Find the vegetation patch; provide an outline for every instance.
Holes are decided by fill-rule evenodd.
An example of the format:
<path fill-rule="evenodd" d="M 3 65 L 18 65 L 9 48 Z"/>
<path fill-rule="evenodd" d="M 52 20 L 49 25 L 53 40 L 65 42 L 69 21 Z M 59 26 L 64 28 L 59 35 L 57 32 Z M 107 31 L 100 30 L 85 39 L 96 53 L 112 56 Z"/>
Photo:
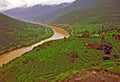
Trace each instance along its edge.
<path fill-rule="evenodd" d="M 13 68 L 18 71 L 15 75 L 18 78 L 13 82 L 26 81 L 30 81 L 28 82 L 37 81 L 35 82 L 44 81 L 52 81 L 61 80 L 68 77 L 73 74 L 75 74 L 81 71 L 88 70 L 94 68 L 102 68 L 106 69 L 110 71 L 118 71 L 120 67 L 119 65 L 120 63 L 118 60 L 119 58 L 115 59 L 114 54 L 116 54 L 120 53 L 119 46 L 120 42 L 113 39 L 111 35 L 111 33 L 113 34 L 115 33 L 119 34 L 120 33 L 116 31 L 112 31 L 107 33 L 105 37 L 106 37 L 108 42 L 112 42 L 111 43 L 113 46 L 112 52 L 110 55 L 110 59 L 108 60 L 103 60 L 102 58 L 104 54 L 103 51 L 91 49 L 86 48 L 85 44 L 86 45 L 88 43 L 99 43 L 99 38 L 90 37 L 88 38 L 80 37 L 82 38 L 76 37 L 72 37 L 59 40 L 55 41 L 51 41 L 43 44 L 33 50 L 14 60 L 8 64 L 3 66 L 4 67 L 0 68 L 0 73 L 2 77 L 1 76 L 0 81 L 2 81 L 6 78 L 7 80 L 6 73 L 11 70 L 8 69 L 13 69 Z M 13 73 L 14 75 L 14 70 Z"/>
<path fill-rule="evenodd" d="M 0 38 L 1 36 L 0 41 L 0 54 L 14 49 L 19 48 L 23 46 L 28 46 L 40 41 L 43 39 L 47 38 L 53 35 L 53 33 L 51 29 L 43 26 L 33 24 L 17 20 L 11 18 L 4 15 L 0 14 Z"/>

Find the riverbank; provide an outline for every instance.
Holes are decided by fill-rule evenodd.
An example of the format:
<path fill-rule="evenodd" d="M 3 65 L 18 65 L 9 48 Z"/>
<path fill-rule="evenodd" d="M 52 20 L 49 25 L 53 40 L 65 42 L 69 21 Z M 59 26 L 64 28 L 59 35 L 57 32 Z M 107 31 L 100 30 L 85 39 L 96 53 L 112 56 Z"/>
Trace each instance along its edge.
<path fill-rule="evenodd" d="M 38 42 L 42 40 L 43 39 L 50 37 L 53 35 L 53 31 L 51 29 L 41 25 L 37 25 L 29 23 L 23 22 L 18 22 L 16 19 L 15 23 L 16 22 L 19 24 L 14 23 L 11 25 L 8 24 L 8 26 L 5 26 L 7 25 L 5 22 L 5 25 L 1 25 L 2 26 L 0 30 L 0 55 L 1 55 L 6 52 L 13 51 L 11 50 L 17 49 L 23 47 L 29 46 Z"/>
<path fill-rule="evenodd" d="M 54 27 L 55 26 L 43 25 L 45 26 L 49 26 L 47 27 L 51 28 L 54 33 L 55 34 L 51 37 L 47 39 L 45 39 L 37 43 L 27 47 L 22 47 L 14 50 L 8 51 L 8 52 L 1 55 L 0 58 L 0 66 L 3 66 L 1 65 L 6 64 L 12 60 L 18 57 L 19 57 L 25 53 L 30 51 L 34 48 L 40 45 L 45 42 L 53 40 L 61 39 L 65 37 L 69 37 L 69 33 L 66 31 L 60 28 Z"/>
<path fill-rule="evenodd" d="M 12 82 L 14 78 L 14 82 L 20 82 L 24 81 L 29 82 L 29 81 L 44 82 L 49 81 L 47 82 L 51 82 L 60 81 L 61 82 L 70 78 L 71 79 L 73 79 L 69 76 L 73 76 L 72 75 L 76 77 L 76 73 L 80 73 L 80 75 L 82 71 L 87 74 L 91 74 L 91 70 L 89 73 L 87 70 L 90 70 L 98 68 L 98 69 L 102 68 L 109 71 L 108 73 L 114 71 L 120 71 L 120 63 L 119 61 L 120 57 L 119 52 L 120 54 L 119 46 L 120 48 L 119 44 L 120 42 L 113 39 L 111 35 L 116 32 L 113 31 L 111 32 L 106 34 L 107 40 L 112 43 L 114 47 L 113 49 L 109 60 L 103 60 L 102 58 L 104 53 L 102 51 L 90 49 L 86 48 L 85 45 L 87 43 L 99 43 L 99 38 L 95 37 L 83 38 L 85 37 L 78 38 L 80 37 L 75 37 L 71 36 L 71 37 L 53 41 L 46 42 L 35 48 L 31 51 L 12 61 L 5 65 L 1 68 L 0 69 L 1 76 L 0 81 L 2 81 L 4 82 L 4 79 L 6 79 Z M 112 75 L 111 73 L 110 77 Z M 113 75 L 112 78 L 114 78 Z M 101 70 L 100 73 L 102 72 Z M 85 78 L 88 79 L 90 78 Z M 11 78 L 10 76 L 11 74 Z"/>
<path fill-rule="evenodd" d="M 63 31 L 62 35 L 58 29 L 58 32 L 56 29 L 54 30 L 56 34 L 50 38 L 47 39 L 31 46 L 27 49 L 21 49 L 21 51 L 19 53 L 17 49 L 15 53 L 13 56 L 14 58 L 15 56 L 15 55 L 22 52 L 22 54 L 24 55 L 21 55 L 17 58 L 15 58 L 8 63 L 3 65 L 0 69 L 0 81 L 4 82 L 7 80 L 11 82 L 30 82 L 28 81 L 44 82 L 48 81 L 49 82 L 53 82 L 58 81 L 63 82 L 69 79 L 76 80 L 74 79 L 80 80 L 77 78 L 82 78 L 80 77 L 76 78 L 76 74 L 81 75 L 81 72 L 86 74 L 88 75 L 92 73 L 92 70 L 98 74 L 95 75 L 103 74 L 101 73 L 105 70 L 98 72 L 94 71 L 93 68 L 96 69 L 96 68 L 100 69 L 104 69 L 108 71 L 109 72 L 105 72 L 106 74 L 106 78 L 110 77 L 108 75 L 114 79 L 114 81 L 119 80 L 118 78 L 114 78 L 114 75 L 118 77 L 120 76 L 114 74 L 109 74 L 111 73 L 115 73 L 111 71 L 120 71 L 120 49 L 120 42 L 116 40 L 111 36 L 114 34 L 120 34 L 119 31 L 115 30 L 112 30 L 108 32 L 106 32 L 105 36 L 104 36 L 107 42 L 110 42 L 113 46 L 112 52 L 111 52 L 109 60 L 105 60 L 103 59 L 103 55 L 105 55 L 103 51 L 85 48 L 87 47 L 85 45 L 89 43 L 94 43 L 99 44 L 100 42 L 99 38 L 95 36 L 90 36 L 94 34 L 91 34 L 91 32 L 89 37 L 80 37 L 79 34 L 80 34 L 78 31 L 76 35 L 69 37 L 69 34 L 67 37 L 69 38 L 65 38 L 64 39 L 65 35 Z M 24 53 L 23 52 L 25 50 L 31 51 L 30 52 Z M 88 78 L 90 77 L 87 78 L 85 77 L 86 80 L 89 80 L 94 77 Z M 9 56 L 11 55 L 6 56 L 7 59 L 5 61 L 9 59 L 10 58 Z M 50 28 L 54 26 L 44 25 L 47 27 L 49 26 Z M 80 30 L 74 30 L 75 32 Z M 102 78 L 98 79 L 96 80 L 102 80 L 100 79 Z M 75 77 L 75 79 L 71 78 L 74 77 Z M 95 30 L 97 29 L 93 29 L 91 30 Z M 65 33 L 68 34 L 68 32 Z M 96 76 L 95 80 L 97 78 Z M 107 79 L 106 79 L 107 81 L 109 80 Z M 53 29 L 56 27 L 52 28 Z"/>
<path fill-rule="evenodd" d="M 36 43 L 42 40 L 44 40 L 53 36 L 51 35 L 48 36 L 43 38 L 39 40 L 34 42 L 27 45 L 15 46 L 11 46 L 10 48 L 0 51 L 0 55 L 4 54 L 8 52 L 10 52 L 14 50 L 18 49 L 22 47 L 26 47 Z"/>

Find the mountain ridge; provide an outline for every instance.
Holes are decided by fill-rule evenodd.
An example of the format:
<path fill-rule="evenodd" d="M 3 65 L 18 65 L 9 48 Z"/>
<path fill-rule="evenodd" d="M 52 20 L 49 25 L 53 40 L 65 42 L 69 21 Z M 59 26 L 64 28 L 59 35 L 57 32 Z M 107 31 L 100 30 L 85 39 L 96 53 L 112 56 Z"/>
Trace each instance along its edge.
<path fill-rule="evenodd" d="M 103 15 L 112 14 L 120 13 L 119 11 L 120 1 L 118 0 L 99 0 L 101 1 L 97 0 L 77 0 L 72 3 L 65 3 L 58 5 L 46 5 L 42 6 L 38 5 L 30 8 L 10 10 L 5 12 L 4 13 L 10 16 L 25 20 L 41 22 L 45 23 L 54 24 L 54 23 L 57 24 L 63 23 L 64 24 L 70 24 L 72 23 L 73 24 L 81 22 L 79 21 L 85 19 L 86 17 L 93 16 Z M 71 22 L 67 21 L 70 20 Z"/>

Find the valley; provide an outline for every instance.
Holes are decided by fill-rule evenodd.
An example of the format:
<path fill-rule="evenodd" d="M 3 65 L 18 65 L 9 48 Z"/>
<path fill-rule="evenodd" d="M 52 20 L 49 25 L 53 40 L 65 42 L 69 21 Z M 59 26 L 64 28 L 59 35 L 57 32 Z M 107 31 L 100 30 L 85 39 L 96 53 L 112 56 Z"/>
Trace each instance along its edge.
<path fill-rule="evenodd" d="M 41 40 L 52 36 L 53 34 L 52 30 L 50 28 L 46 28 L 46 27 L 29 23 L 21 21 L 14 19 L 2 14 L 0 14 L 0 26 L 1 24 L 0 29 L 0 54 L 4 53 L 8 51 L 12 51 L 11 50 L 19 48 L 25 46 L 23 47 L 31 45 L 40 41 Z"/>
<path fill-rule="evenodd" d="M 9 63 L 11 60 L 16 59 L 16 58 L 21 56 L 25 53 L 29 52 L 35 48 L 36 47 L 46 42 L 53 40 L 61 39 L 65 37 L 67 37 L 65 38 L 69 37 L 69 33 L 66 31 L 58 27 L 56 27 L 44 24 L 40 24 L 38 25 L 46 26 L 50 28 L 51 28 L 54 33 L 55 34 L 51 37 L 47 39 L 41 41 L 37 43 L 33 44 L 30 46 L 19 48 L 15 50 L 12 50 L 6 53 L 0 55 L 0 67 L 2 67 L 2 65 Z"/>
<path fill-rule="evenodd" d="M 76 0 L 71 3 L 66 3 L 50 5 L 41 5 L 43 4 L 32 6 L 34 7 L 15 8 L 4 11 L 0 14 L 0 82 L 119 82 L 120 80 L 120 10 L 119 12 L 120 1 L 118 0 Z"/>

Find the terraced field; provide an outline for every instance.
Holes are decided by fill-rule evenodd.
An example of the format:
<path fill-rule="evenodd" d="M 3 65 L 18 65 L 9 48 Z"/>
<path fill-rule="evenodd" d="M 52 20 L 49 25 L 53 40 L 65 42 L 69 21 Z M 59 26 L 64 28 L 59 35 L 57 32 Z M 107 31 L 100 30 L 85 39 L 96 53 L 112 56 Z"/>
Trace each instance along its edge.
<path fill-rule="evenodd" d="M 0 15 L 0 54 L 1 54 L 8 51 L 24 46 L 28 46 L 35 43 L 40 41 L 41 40 L 49 37 L 53 35 L 53 33 L 51 29 L 49 28 L 47 28 L 43 26 L 33 24 L 17 20 L 11 18 L 5 15 L 1 14 Z"/>
<path fill-rule="evenodd" d="M 106 39 L 107 41 L 112 43 L 113 47 L 113 49 L 110 60 L 103 60 L 102 58 L 104 54 L 102 51 L 89 49 L 86 48 L 85 44 L 90 43 L 99 43 L 99 39 L 94 37 L 86 38 L 79 38 L 75 37 L 65 38 L 60 40 L 48 42 L 36 48 L 30 52 L 27 53 L 22 56 L 21 57 L 14 60 L 8 64 L 3 66 L 4 67 L 0 68 L 0 81 L 3 82 L 7 81 L 8 82 L 35 82 L 49 81 L 49 82 L 53 81 L 57 81 L 57 80 L 61 81 L 65 78 L 71 75 L 71 74 L 75 74 L 81 71 L 83 71 L 94 68 L 104 68 L 110 71 L 120 71 L 120 65 L 119 67 L 120 61 L 120 49 L 119 51 L 120 46 L 120 42 L 113 39 L 111 35 L 114 34 L 120 34 L 120 33 L 116 31 L 113 31 L 106 34 Z"/>
<path fill-rule="evenodd" d="M 88 23 L 90 22 L 86 23 L 65 26 L 65 27 L 62 25 L 71 35 L 71 37 L 55 41 L 51 41 L 43 44 L 38 47 L 34 48 L 33 50 L 14 60 L 0 68 L 0 82 L 48 82 L 63 82 L 68 78 L 75 74 L 76 75 L 77 73 L 86 72 L 86 70 L 99 69 L 104 69 L 108 71 L 108 73 L 115 72 L 119 73 L 120 71 L 120 41 L 118 40 L 114 40 L 112 36 L 114 35 L 112 34 L 116 34 L 120 35 L 120 26 L 118 22 L 110 23 L 111 22 L 105 23 Z M 104 60 L 103 57 L 105 54 L 103 51 L 99 50 L 95 50 L 86 48 L 86 44 L 93 43 L 100 44 L 101 42 L 98 36 L 98 35 L 106 30 L 108 31 L 104 36 L 105 40 L 107 43 L 111 43 L 113 46 L 112 52 L 111 52 L 109 60 Z M 90 20 L 92 21 L 96 20 L 95 21 L 100 17 L 91 17 L 86 21 Z M 91 36 L 83 36 L 87 34 L 86 33 L 90 35 Z M 46 30 L 46 32 L 51 32 L 48 30 Z M 116 76 L 119 77 L 119 74 Z M 120 15 L 116 15 L 117 17 Z"/>
<path fill-rule="evenodd" d="M 70 25 L 72 24 L 56 24 L 56 26 L 62 27 L 62 28 L 67 30 L 72 36 L 77 35 L 81 35 L 82 32 L 87 31 L 89 31 L 91 34 L 94 33 L 92 34 L 97 33 L 103 29 L 103 28 L 106 29 L 119 29 L 120 31 L 120 23 L 119 25 L 120 19 L 119 20 L 120 14 L 119 13 L 117 14 L 111 14 L 105 15 L 101 16 L 103 15 L 99 16 L 98 15 L 94 16 L 89 16 L 85 18 L 87 19 L 82 20 L 78 23 L 74 24 Z"/>
<path fill-rule="evenodd" d="M 0 54 L 23 46 L 28 46 L 53 35 L 53 33 L 48 27 L 54 26 L 53 28 L 57 26 L 62 28 L 69 32 L 71 36 L 67 38 L 47 42 L 35 48 L 31 51 L 24 54 L 23 55 L 0 67 L 0 82 L 119 82 L 120 80 L 120 40 L 115 40 L 114 35 L 120 35 L 120 19 L 119 4 L 119 0 L 98 0 L 77 0 L 69 6 L 62 4 L 64 7 L 59 9 L 52 13 L 45 14 L 40 17 L 38 11 L 40 8 L 36 4 L 37 9 L 33 10 L 34 7 L 28 8 L 26 12 L 28 13 L 32 11 L 36 14 L 29 13 L 31 14 L 29 19 L 32 18 L 39 21 L 43 19 L 43 22 L 47 22 L 52 25 L 47 25 L 45 24 L 42 26 L 29 23 L 13 19 L 2 14 L 0 14 Z M 106 48 L 104 44 L 110 44 L 110 48 L 112 46 L 110 55 L 105 53 L 104 49 L 100 48 L 102 46 Z M 88 44 L 96 44 L 100 46 L 95 49 L 88 48 Z M 55 32 L 62 32 L 62 29 Z M 47 7 L 42 11 L 46 10 Z M 20 13 L 25 13 L 24 11 Z M 12 14 L 17 15 L 12 12 Z M 107 50 L 109 46 L 107 46 Z"/>

